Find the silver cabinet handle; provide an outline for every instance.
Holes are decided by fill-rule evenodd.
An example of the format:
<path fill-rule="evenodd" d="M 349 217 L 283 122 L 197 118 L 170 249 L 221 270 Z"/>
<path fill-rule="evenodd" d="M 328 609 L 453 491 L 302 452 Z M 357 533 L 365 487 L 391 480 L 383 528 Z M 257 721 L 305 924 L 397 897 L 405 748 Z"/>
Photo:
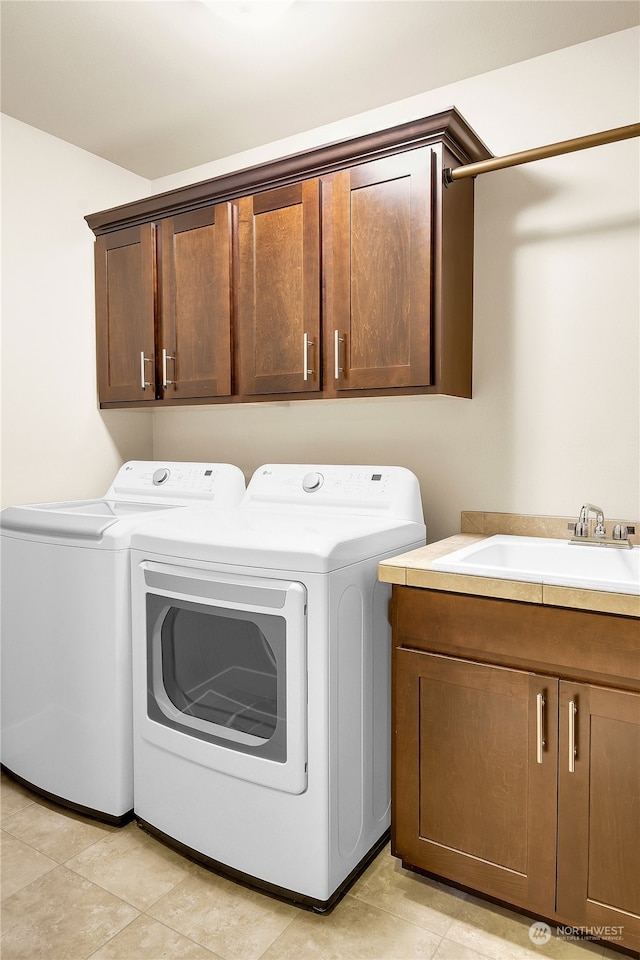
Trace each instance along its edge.
<path fill-rule="evenodd" d="M 175 357 L 168 355 L 166 349 L 162 348 L 162 386 L 163 390 L 166 390 L 167 386 L 175 383 L 175 380 L 167 380 L 167 360 L 175 360 Z"/>
<path fill-rule="evenodd" d="M 577 709 L 575 701 L 571 700 L 568 705 L 568 748 L 569 752 L 568 761 L 568 768 L 570 773 L 575 773 L 575 761 L 577 753 L 575 738 L 575 720 Z"/>
<path fill-rule="evenodd" d="M 344 344 L 344 339 L 339 335 L 339 331 L 335 329 L 334 334 L 334 378 L 339 381 L 340 375 L 343 371 L 343 367 L 340 366 L 339 358 L 340 354 L 340 344 Z"/>
<path fill-rule="evenodd" d="M 536 760 L 538 764 L 542 764 L 543 760 L 543 747 L 545 746 L 544 733 L 544 710 L 545 702 L 543 693 L 538 693 L 536 697 Z"/>
<path fill-rule="evenodd" d="M 151 358 L 146 358 L 143 351 L 141 351 L 140 356 L 140 368 L 141 390 L 144 392 L 148 386 L 152 385 L 150 381 L 146 381 L 145 376 L 145 371 L 144 364 L 153 362 Z"/>
<path fill-rule="evenodd" d="M 304 333 L 303 340 L 303 380 L 308 382 L 309 376 L 313 376 L 313 367 L 309 368 L 308 359 L 308 352 L 310 347 L 313 348 L 313 341 L 309 339 L 307 333 Z"/>

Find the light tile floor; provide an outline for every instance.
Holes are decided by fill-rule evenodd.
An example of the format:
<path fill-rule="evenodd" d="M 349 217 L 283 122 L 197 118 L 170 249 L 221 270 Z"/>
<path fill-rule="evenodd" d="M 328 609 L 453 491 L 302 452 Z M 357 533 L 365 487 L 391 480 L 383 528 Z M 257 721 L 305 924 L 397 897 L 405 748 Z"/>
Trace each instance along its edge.
<path fill-rule="evenodd" d="M 141 831 L 134 823 L 120 829 L 102 825 L 47 803 L 3 776 L 1 800 L 2 856 L 2 960 L 230 960 L 457 960 L 535 960 L 542 957 L 571 960 L 621 956 L 594 943 L 578 943 L 553 936 L 545 946 L 535 946 L 529 938 L 530 919 L 403 870 L 386 848 L 330 915 L 320 916 L 280 902 L 236 884 L 190 862 Z"/>

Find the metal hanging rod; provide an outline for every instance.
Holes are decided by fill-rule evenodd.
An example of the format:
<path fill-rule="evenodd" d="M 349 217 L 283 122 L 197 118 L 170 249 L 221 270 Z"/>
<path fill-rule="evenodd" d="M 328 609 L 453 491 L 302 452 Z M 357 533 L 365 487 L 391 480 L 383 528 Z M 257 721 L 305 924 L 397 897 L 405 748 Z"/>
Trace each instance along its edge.
<path fill-rule="evenodd" d="M 456 168 L 446 168 L 443 173 L 444 182 L 447 186 L 459 179 L 477 176 L 484 173 L 563 154 L 640 136 L 640 122 L 595 134 L 589 135 L 519 152 L 501 157 L 496 157 L 460 166 Z"/>

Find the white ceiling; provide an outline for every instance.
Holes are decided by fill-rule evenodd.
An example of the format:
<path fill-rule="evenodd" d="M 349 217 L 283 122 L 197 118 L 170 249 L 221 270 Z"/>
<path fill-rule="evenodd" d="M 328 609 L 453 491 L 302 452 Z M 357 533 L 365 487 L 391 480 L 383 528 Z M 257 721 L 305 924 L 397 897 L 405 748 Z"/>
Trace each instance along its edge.
<path fill-rule="evenodd" d="M 152 179 L 276 140 L 459 80 L 639 24 L 639 0 L 298 0 L 273 27 L 256 30 L 231 25 L 199 0 L 2 0 L 2 112 Z"/>

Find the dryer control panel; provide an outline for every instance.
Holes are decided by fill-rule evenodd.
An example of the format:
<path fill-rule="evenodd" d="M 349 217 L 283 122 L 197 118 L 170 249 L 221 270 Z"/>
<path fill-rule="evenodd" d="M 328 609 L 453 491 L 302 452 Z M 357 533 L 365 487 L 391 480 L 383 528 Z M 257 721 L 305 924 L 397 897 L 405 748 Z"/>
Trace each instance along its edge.
<path fill-rule="evenodd" d="M 412 472 L 403 467 L 391 466 L 265 464 L 256 470 L 247 488 L 245 503 L 285 504 L 291 507 L 322 509 L 332 513 L 343 511 L 352 515 L 380 516 L 424 522 L 418 479 Z"/>

